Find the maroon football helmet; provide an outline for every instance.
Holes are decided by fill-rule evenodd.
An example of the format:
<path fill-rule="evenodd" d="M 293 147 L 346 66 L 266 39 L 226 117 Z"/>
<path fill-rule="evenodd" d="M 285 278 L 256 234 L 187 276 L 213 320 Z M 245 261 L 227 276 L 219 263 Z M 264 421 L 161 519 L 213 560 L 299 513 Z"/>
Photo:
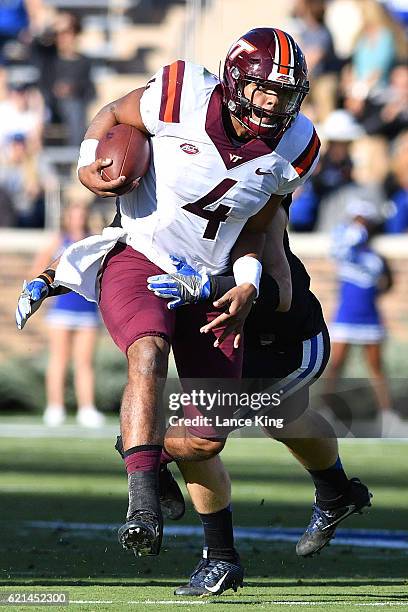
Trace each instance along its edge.
<path fill-rule="evenodd" d="M 225 61 L 222 82 L 224 101 L 232 115 L 257 138 L 275 138 L 282 134 L 299 112 L 302 103 L 309 90 L 307 65 L 302 51 L 290 35 L 276 28 L 256 28 L 246 33 L 230 48 Z M 271 112 L 253 103 L 255 91 L 273 91 L 278 95 L 278 105 Z M 255 83 L 256 87 L 251 93 L 251 98 L 244 97 L 244 87 L 250 83 Z"/>

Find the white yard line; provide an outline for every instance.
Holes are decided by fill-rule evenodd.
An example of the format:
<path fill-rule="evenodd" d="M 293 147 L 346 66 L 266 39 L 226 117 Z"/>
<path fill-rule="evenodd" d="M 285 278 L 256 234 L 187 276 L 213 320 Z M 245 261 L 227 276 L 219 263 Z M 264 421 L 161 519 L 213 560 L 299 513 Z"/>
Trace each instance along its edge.
<path fill-rule="evenodd" d="M 408 550 L 408 531 L 352 529 L 343 529 L 339 528 L 336 533 L 336 538 L 332 541 L 332 545 L 346 545 L 367 548 L 380 548 Z M 246 527 L 236 527 L 234 531 L 235 537 L 240 540 L 277 541 L 296 542 L 303 532 L 303 528 L 268 528 Z M 105 532 L 114 531 L 120 526 L 115 524 L 87 523 L 56 521 L 26 521 L 21 524 L 26 528 L 33 528 L 54 530 L 59 529 L 69 531 L 75 531 L 79 534 L 86 532 Z M 164 532 L 166 536 L 197 537 L 202 537 L 202 528 L 197 526 L 179 525 L 181 526 L 166 526 Z"/>
<path fill-rule="evenodd" d="M 210 605 L 214 603 L 214 598 L 210 597 L 207 600 L 203 599 L 187 600 L 180 599 L 176 600 L 133 600 L 127 601 L 119 600 L 115 601 L 93 600 L 70 600 L 68 604 L 87 605 L 97 604 L 112 605 L 124 604 L 131 605 Z M 258 602 L 251 603 L 255 606 L 258 604 L 267 605 L 285 606 L 289 605 L 296 606 L 329 606 L 338 605 L 340 601 L 297 601 L 261 600 Z M 394 602 L 396 601 L 372 602 L 366 602 L 362 603 L 354 602 L 347 602 L 347 607 L 355 607 L 378 606 L 382 607 L 393 606 L 408 606 L 408 598 L 406 601 Z M 233 599 L 229 599 L 228 603 L 238 604 L 247 602 L 240 602 L 238 598 L 234 597 Z M 220 600 L 216 602 L 222 605 L 222 595 Z"/>

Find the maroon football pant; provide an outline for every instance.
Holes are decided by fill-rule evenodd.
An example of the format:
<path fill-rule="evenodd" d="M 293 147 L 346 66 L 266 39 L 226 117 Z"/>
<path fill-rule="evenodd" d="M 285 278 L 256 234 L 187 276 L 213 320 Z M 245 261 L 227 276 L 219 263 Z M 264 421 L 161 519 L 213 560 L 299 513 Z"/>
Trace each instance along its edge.
<path fill-rule="evenodd" d="M 220 310 L 215 309 L 210 301 L 171 310 L 167 309 L 167 300 L 156 296 L 153 292 L 147 289 L 147 277 L 165 272 L 133 248 L 122 243 L 118 243 L 105 259 L 100 282 L 100 309 L 106 328 L 117 346 L 126 354 L 130 346 L 138 339 L 148 336 L 156 336 L 166 339 L 173 349 L 179 377 L 183 379 L 206 378 L 240 378 L 242 366 L 242 348 L 233 349 L 233 335 L 229 336 L 217 349 L 213 345 L 215 338 L 221 335 L 223 328 L 217 329 L 215 333 L 201 334 L 200 328 L 220 314 Z"/>

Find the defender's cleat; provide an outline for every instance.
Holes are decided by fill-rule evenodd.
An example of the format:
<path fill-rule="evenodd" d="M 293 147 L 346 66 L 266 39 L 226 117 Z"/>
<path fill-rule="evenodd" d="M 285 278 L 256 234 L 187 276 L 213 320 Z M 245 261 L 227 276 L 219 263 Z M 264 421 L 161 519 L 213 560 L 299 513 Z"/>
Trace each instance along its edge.
<path fill-rule="evenodd" d="M 159 472 L 159 492 L 161 509 L 164 517 L 171 520 L 178 520 L 182 518 L 185 513 L 185 501 L 181 490 L 177 482 L 174 478 L 170 470 L 166 464 L 161 464 Z M 115 448 L 124 460 L 124 456 L 123 445 L 121 436 L 117 436 Z"/>
<path fill-rule="evenodd" d="M 178 520 L 182 518 L 185 513 L 185 501 L 181 490 L 177 482 L 168 468 L 166 464 L 161 464 L 159 472 L 159 492 L 161 509 L 164 517 L 173 520 Z"/>
<path fill-rule="evenodd" d="M 125 458 L 124 453 L 123 443 L 121 435 L 118 435 L 116 439 L 116 444 L 115 442 L 114 448 L 117 450 L 123 460 Z"/>
<path fill-rule="evenodd" d="M 319 552 L 334 536 L 336 528 L 341 522 L 354 513 L 362 514 L 362 509 L 371 506 L 370 500 L 372 496 L 367 487 L 357 478 L 350 479 L 350 488 L 348 493 L 341 497 L 341 506 L 329 510 L 325 510 L 319 507 L 317 499 L 313 507 L 313 511 L 311 520 L 305 532 L 296 545 L 296 552 L 298 556 L 307 557 Z"/>
<path fill-rule="evenodd" d="M 160 550 L 163 531 L 162 519 L 152 512 L 145 510 L 139 510 L 123 525 L 118 529 L 118 539 L 123 548 L 133 550 L 135 556 L 158 555 Z"/>
<path fill-rule="evenodd" d="M 212 560 L 207 558 L 208 551 L 205 547 L 203 551 L 203 556 L 190 578 L 189 584 L 184 586 L 178 587 L 174 592 L 175 595 L 186 596 L 212 596 L 219 595 L 228 589 L 232 589 L 236 592 L 238 588 L 243 586 L 244 570 L 240 563 L 239 558 L 233 563 L 221 560 Z"/>

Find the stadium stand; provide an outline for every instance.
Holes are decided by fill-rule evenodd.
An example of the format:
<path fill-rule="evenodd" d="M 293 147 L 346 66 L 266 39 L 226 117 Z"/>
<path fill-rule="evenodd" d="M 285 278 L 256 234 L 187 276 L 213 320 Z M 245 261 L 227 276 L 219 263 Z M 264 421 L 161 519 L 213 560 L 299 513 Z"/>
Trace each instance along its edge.
<path fill-rule="evenodd" d="M 395 151 L 405 150 L 401 143 L 406 143 L 408 74 L 405 16 L 391 7 L 393 1 L 381 3 L 371 0 L 294 0 L 284 3 L 266 3 L 261 0 L 252 0 L 249 13 L 246 0 L 138 0 L 25 0 L 27 9 L 32 2 L 36 3 L 35 19 L 30 11 L 26 27 L 9 46 L 3 46 L 3 64 L 0 68 L 0 103 L 8 100 L 16 88 L 24 87 L 38 103 L 38 70 L 32 61 L 32 43 L 43 35 L 52 46 L 52 34 L 56 16 L 62 11 L 72 12 L 80 18 L 82 27 L 78 40 L 79 52 L 90 60 L 95 96 L 87 105 L 88 119 L 105 103 L 145 83 L 158 67 L 180 57 L 197 61 L 218 74 L 220 58 L 225 55 L 227 43 L 249 28 L 269 23 L 285 28 L 296 36 L 299 31 L 299 14 L 320 4 L 322 27 L 332 37 L 337 64 L 329 95 L 324 95 L 326 85 L 320 86 L 323 93 L 310 98 L 305 110 L 318 124 L 318 130 L 323 142 L 323 161 L 329 146 L 324 134 L 324 124 L 331 111 L 349 111 L 360 134 L 350 143 L 347 167 L 350 183 L 378 202 L 384 220 L 377 232 L 394 233 L 386 243 L 387 254 L 398 271 L 396 289 L 385 301 L 400 300 L 390 311 L 398 310 L 390 329 L 406 335 L 401 312 L 405 303 L 400 287 L 406 287 L 405 255 L 395 233 L 407 232 L 406 180 L 396 160 Z M 109 219 L 113 204 L 96 200 L 77 183 L 75 178 L 76 146 L 68 146 L 66 125 L 55 122 L 46 107 L 37 123 L 38 133 L 44 135 L 36 153 L 41 162 L 52 167 L 56 179 L 52 185 L 46 185 L 43 202 L 46 229 L 57 228 L 65 191 L 74 185 L 81 197 L 87 198 L 99 215 Z M 395 49 L 380 91 L 376 88 L 366 96 L 366 115 L 362 118 L 350 102 L 351 67 L 361 33 L 367 29 L 367 15 L 374 4 L 379 23 L 399 35 L 393 38 Z M 292 207 L 303 219 L 310 211 L 301 207 L 312 205 L 314 216 L 306 231 L 328 232 L 342 216 L 348 197 L 347 190 L 330 205 L 329 196 L 318 191 L 311 204 L 310 193 Z M 2 317 L 12 307 L 27 260 L 41 243 L 42 232 L 30 234 L 30 246 L 12 248 L 13 240 L 2 240 L 2 258 L 10 254 L 13 280 L 6 305 L 1 305 Z M 317 243 L 321 245 L 319 253 L 305 260 L 320 283 L 317 291 L 329 312 L 331 307 L 331 263 L 325 260 L 325 243 L 319 232 Z M 328 177 L 320 174 L 325 168 L 320 165 L 310 186 L 321 185 Z M 310 41 L 315 25 L 306 19 L 301 24 Z M 309 233 L 297 236 L 305 255 Z M 25 244 L 28 239 L 13 233 L 16 245 Z M 14 334 L 9 322 L 4 348 Z M 0 208 L 4 209 L 7 198 L 0 190 Z M 319 89 L 319 74 L 315 75 L 311 86 Z M 15 215 L 9 215 L 8 225 L 16 226 Z M 42 320 L 29 326 L 38 331 Z M 382 121 L 373 126 L 373 117 Z M 388 4 L 393 12 L 387 13 Z"/>
<path fill-rule="evenodd" d="M 52 102 L 49 66 L 55 63 L 55 31 L 62 11 L 69 11 L 80 20 L 82 30 L 78 37 L 78 51 L 90 67 L 95 96 L 88 86 L 80 104 L 86 104 L 88 119 L 105 103 L 143 84 L 158 67 L 182 55 L 203 63 L 215 72 L 219 70 L 219 60 L 225 53 L 225 41 L 232 40 L 245 30 L 267 20 L 289 30 L 302 41 L 310 65 L 318 65 L 312 71 L 312 94 L 304 110 L 316 121 L 322 123 L 335 108 L 347 108 L 366 132 L 363 144 L 354 143 L 352 179 L 359 183 L 363 161 L 380 153 L 378 169 L 371 168 L 371 174 L 380 173 L 363 181 L 381 182 L 388 166 L 388 155 L 393 140 L 407 127 L 406 104 L 408 74 L 406 40 L 403 27 L 377 0 L 293 0 L 290 4 L 274 3 L 265 12 L 265 4 L 259 0 L 252 3 L 250 15 L 245 9 L 245 1 L 215 0 L 211 2 L 147 0 L 25 0 L 26 13 L 25 26 L 14 42 L 18 48 L 4 46 L 7 79 L 10 90 L 25 87 L 33 91 L 39 85 L 45 101 L 45 112 L 39 132 L 43 134 L 43 157 L 54 165 L 62 190 L 72 182 L 78 136 L 74 137 L 58 104 Z M 389 60 L 383 76 L 364 99 L 355 100 L 355 92 L 364 85 L 354 82 L 357 66 L 360 73 L 366 33 L 370 27 L 393 35 L 383 34 L 389 49 Z M 317 215 L 326 207 L 319 199 L 315 206 Z M 353 28 L 348 28 L 346 37 L 342 25 L 352 19 Z M 309 227 L 322 227 L 318 218 Z M 47 222 L 57 217 L 48 213 Z M 313 39 L 318 40 L 320 47 L 313 46 Z"/>

